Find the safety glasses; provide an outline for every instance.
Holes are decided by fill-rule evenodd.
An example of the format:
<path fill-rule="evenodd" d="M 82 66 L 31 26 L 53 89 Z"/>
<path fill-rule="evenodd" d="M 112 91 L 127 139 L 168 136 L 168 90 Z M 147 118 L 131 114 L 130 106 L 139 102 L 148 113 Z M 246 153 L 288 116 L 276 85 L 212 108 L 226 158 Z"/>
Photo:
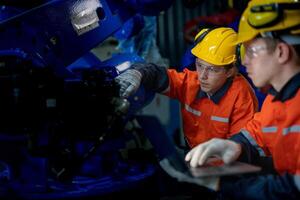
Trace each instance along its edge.
<path fill-rule="evenodd" d="M 197 70 L 198 70 L 202 73 L 206 71 L 208 74 L 209 75 L 213 75 L 211 76 L 222 74 L 220 73 L 225 71 L 225 68 L 223 67 L 207 66 L 201 63 L 197 62 L 195 63 Z"/>
<path fill-rule="evenodd" d="M 258 53 L 264 50 L 265 50 L 269 49 L 264 45 L 262 46 L 251 46 L 245 47 L 245 54 L 248 58 L 252 59 L 258 56 Z"/>
<path fill-rule="evenodd" d="M 249 59 L 252 59 L 258 56 L 258 54 L 260 51 L 267 50 L 268 48 L 267 46 L 263 45 L 253 46 L 249 46 L 245 47 L 245 45 L 241 44 L 240 43 L 237 47 L 236 51 L 237 57 L 237 65 L 240 66 L 241 66 L 243 61 L 246 55 Z"/>

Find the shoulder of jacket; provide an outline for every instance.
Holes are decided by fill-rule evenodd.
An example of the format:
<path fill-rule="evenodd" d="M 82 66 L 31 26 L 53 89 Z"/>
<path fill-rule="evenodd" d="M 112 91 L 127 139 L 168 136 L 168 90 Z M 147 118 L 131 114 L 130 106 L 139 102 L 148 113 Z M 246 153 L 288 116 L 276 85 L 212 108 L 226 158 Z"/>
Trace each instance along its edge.
<path fill-rule="evenodd" d="M 239 74 L 235 76 L 233 80 L 232 86 L 236 89 L 238 90 L 238 89 L 242 90 L 249 89 L 253 90 L 253 88 L 249 82 L 243 75 Z"/>

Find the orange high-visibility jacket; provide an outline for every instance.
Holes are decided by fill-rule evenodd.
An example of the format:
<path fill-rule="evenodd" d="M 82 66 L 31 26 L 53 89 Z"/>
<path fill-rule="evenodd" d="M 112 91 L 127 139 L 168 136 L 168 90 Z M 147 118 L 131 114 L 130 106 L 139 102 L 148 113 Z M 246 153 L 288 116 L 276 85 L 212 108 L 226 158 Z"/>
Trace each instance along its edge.
<path fill-rule="evenodd" d="M 249 141 L 253 145 L 254 145 L 259 152 L 261 156 L 267 156 L 271 155 L 273 158 L 273 162 L 276 170 L 280 173 L 287 172 L 291 174 L 295 174 L 300 175 L 300 89 L 300 73 L 297 78 L 295 76 L 288 86 L 284 88 L 283 96 L 290 97 L 289 99 L 283 100 L 285 99 L 277 100 L 273 98 L 277 97 L 269 93 L 264 102 L 261 111 L 254 116 L 253 120 L 249 121 L 245 127 L 241 132 Z"/>
<path fill-rule="evenodd" d="M 257 110 L 258 104 L 253 89 L 247 81 L 242 75 L 238 75 L 233 78 L 232 82 L 228 83 L 220 89 L 221 91 L 216 92 L 220 94 L 216 102 L 206 97 L 199 97 L 199 93 L 201 93 L 200 84 L 197 72 L 185 69 L 184 71 L 180 73 L 170 69 L 166 72 L 168 73 L 170 90 L 165 95 L 179 100 L 181 104 L 181 110 L 183 121 L 183 130 L 187 141 L 190 147 L 192 147 L 216 137 L 219 138 L 228 138 L 234 134 L 238 133 L 253 116 Z"/>

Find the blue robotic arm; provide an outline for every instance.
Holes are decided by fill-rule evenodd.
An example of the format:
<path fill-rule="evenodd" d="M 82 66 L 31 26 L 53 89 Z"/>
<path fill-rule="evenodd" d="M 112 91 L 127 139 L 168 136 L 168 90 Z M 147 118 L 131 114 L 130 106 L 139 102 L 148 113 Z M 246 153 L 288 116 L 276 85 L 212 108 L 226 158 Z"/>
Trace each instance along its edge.
<path fill-rule="evenodd" d="M 99 160 L 110 160 L 109 163 L 121 163 L 117 161 L 114 162 L 102 155 L 124 146 L 124 137 L 119 134 L 123 129 L 126 122 L 137 110 L 145 106 L 153 97 L 154 93 L 149 93 L 142 89 L 138 91 L 134 98 L 129 99 L 130 107 L 127 101 L 118 97 L 118 86 L 113 80 L 121 69 L 115 68 L 127 62 L 143 61 L 138 55 L 123 54 L 115 55 L 111 59 L 101 60 L 89 51 L 112 35 L 140 11 L 145 14 L 156 14 L 170 5 L 172 1 L 166 1 L 159 7 L 155 6 L 148 9 L 142 5 L 159 5 L 157 0 L 124 1 L 114 0 L 76 0 L 2 1 L 0 16 L 0 110 L 1 114 L 0 131 L 0 198 L 37 199 L 59 199 L 93 195 L 103 195 L 127 187 L 152 175 L 154 168 L 147 166 L 130 174 L 125 173 L 117 180 L 104 173 L 105 169 Z M 94 179 L 82 179 L 78 175 L 92 172 Z M 115 164 L 109 172 L 113 174 L 121 169 Z M 117 139 L 110 137 L 117 134 Z M 117 157 L 114 152 L 111 157 Z M 110 187 L 104 187 L 107 183 Z"/>

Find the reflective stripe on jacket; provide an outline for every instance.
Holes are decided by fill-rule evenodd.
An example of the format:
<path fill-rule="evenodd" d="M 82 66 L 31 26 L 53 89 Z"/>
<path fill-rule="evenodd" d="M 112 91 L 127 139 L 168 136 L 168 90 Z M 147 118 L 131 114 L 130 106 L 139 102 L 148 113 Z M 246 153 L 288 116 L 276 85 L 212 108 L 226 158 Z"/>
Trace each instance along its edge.
<path fill-rule="evenodd" d="M 190 146 L 193 147 L 200 143 L 202 143 L 216 137 L 219 138 L 228 138 L 234 134 L 238 133 L 253 116 L 257 108 L 258 103 L 252 88 L 245 78 L 241 75 L 237 75 L 228 89 L 217 104 L 208 98 L 197 98 L 200 89 L 200 85 L 197 72 L 191 71 L 185 69 L 181 74 L 172 69 L 168 70 L 169 84 L 170 90 L 165 94 L 168 96 L 179 100 L 181 104 L 181 112 L 183 120 L 183 128 L 185 136 Z"/>
<path fill-rule="evenodd" d="M 291 174 L 300 174 L 300 111 L 299 107 L 300 103 L 300 89 L 293 98 L 283 102 L 279 101 L 273 101 L 274 97 L 273 95 L 268 95 L 263 104 L 261 112 L 255 114 L 254 119 L 246 125 L 246 130 L 249 134 L 245 137 L 250 140 L 257 142 L 257 147 L 259 151 L 263 150 L 265 155 L 272 155 L 276 170 L 280 173 L 287 172 Z M 241 132 L 245 135 L 245 131 Z"/>
<path fill-rule="evenodd" d="M 300 73 L 298 73 L 288 81 L 286 85 L 278 92 L 271 88 L 270 93 L 266 98 L 263 104 L 261 112 L 257 113 L 251 121 L 246 125 L 245 129 L 248 133 L 247 139 L 253 141 L 257 144 L 257 148 L 259 148 L 263 151 L 265 155 L 271 155 L 273 158 L 274 165 L 277 171 L 281 174 L 285 172 L 296 175 L 300 175 L 300 111 L 299 107 L 300 97 Z"/>

